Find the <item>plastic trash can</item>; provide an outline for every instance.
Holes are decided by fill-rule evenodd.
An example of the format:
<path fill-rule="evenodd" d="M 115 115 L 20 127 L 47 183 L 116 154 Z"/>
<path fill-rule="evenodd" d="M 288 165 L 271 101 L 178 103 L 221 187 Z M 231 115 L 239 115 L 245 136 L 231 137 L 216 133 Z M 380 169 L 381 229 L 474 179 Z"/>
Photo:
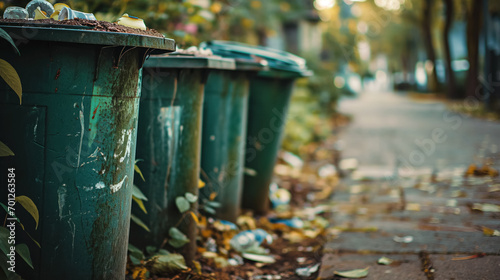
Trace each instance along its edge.
<path fill-rule="evenodd" d="M 131 244 L 144 248 L 149 245 L 159 248 L 165 240 L 169 239 L 169 229 L 175 226 L 189 238 L 190 242 L 178 250 L 184 255 L 188 265 L 193 258 L 196 248 L 196 226 L 191 217 L 180 212 L 176 204 L 176 197 L 185 197 L 187 191 L 197 197 L 200 168 L 200 152 L 201 140 L 202 108 L 204 97 L 204 89 L 207 78 L 215 71 L 222 69 L 234 69 L 235 65 L 234 60 L 217 57 L 209 57 L 171 54 L 167 56 L 151 56 L 146 62 L 144 68 L 138 132 L 137 159 L 144 160 L 137 163 L 145 178 L 144 182 L 139 176 L 135 176 L 135 183 L 149 200 L 144 203 L 148 213 L 146 214 L 138 207 L 133 206 L 133 214 L 140 218 L 150 229 L 150 234 L 135 224 L 131 226 Z M 190 210 L 197 214 L 197 203 L 190 203 Z"/>
<path fill-rule="evenodd" d="M 269 206 L 269 186 L 271 182 L 274 166 L 281 143 L 289 103 L 295 80 L 300 77 L 308 76 L 312 73 L 307 69 L 305 60 L 288 52 L 234 42 L 222 41 L 209 41 L 203 45 L 212 50 L 214 54 L 233 58 L 237 57 L 249 59 L 262 59 L 267 61 L 269 69 L 260 72 L 254 77 L 250 79 L 250 92 L 248 110 L 247 136 L 245 154 L 245 167 L 252 172 L 245 172 L 242 200 L 242 208 L 253 209 L 256 214 L 266 213 Z"/>
<path fill-rule="evenodd" d="M 40 221 L 36 231 L 32 217 L 17 204 L 15 213 L 20 219 L 28 233 L 41 244 L 41 249 L 32 242 L 20 227 L 16 228 L 16 244 L 27 243 L 35 270 L 28 268 L 18 254 L 16 261 L 16 271 L 25 279 L 125 279 L 129 227 L 140 89 L 138 82 L 145 57 L 153 50 L 173 51 L 176 43 L 170 39 L 132 34 L 95 31 L 78 26 L 23 24 L 12 24 L 1 22 L 0 26 L 17 42 L 21 55 L 16 54 L 8 44 L 0 44 L 0 58 L 10 63 L 19 74 L 23 87 L 22 105 L 14 92 L 0 78 L 0 140 L 14 152 L 16 156 L 0 157 L 1 181 L 6 182 L 6 168 L 15 168 L 16 196 L 25 195 L 32 199 L 39 211 Z M 7 195 L 3 188 L 0 201 L 6 205 Z"/>
<path fill-rule="evenodd" d="M 249 78 L 265 68 L 265 64 L 259 61 L 239 58 L 235 57 L 236 69 L 232 71 L 217 70 L 210 73 L 205 90 L 205 99 L 203 109 L 202 149 L 201 164 L 202 173 L 200 177 L 205 181 L 206 186 L 200 190 L 200 204 L 212 199 L 220 204 L 220 207 L 214 209 L 216 212 L 215 216 L 220 219 L 235 222 L 240 212 L 243 181 L 244 159 L 248 106 L 249 86 Z M 205 43 L 199 47 L 204 48 Z"/>

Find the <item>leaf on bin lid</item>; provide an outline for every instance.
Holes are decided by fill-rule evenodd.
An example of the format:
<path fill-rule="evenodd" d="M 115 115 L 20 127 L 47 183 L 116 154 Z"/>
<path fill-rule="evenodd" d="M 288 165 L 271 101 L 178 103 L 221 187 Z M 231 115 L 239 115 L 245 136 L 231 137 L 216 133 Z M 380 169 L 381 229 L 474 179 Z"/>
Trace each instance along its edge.
<path fill-rule="evenodd" d="M 190 203 L 195 203 L 198 199 L 199 198 L 195 195 L 189 192 L 186 192 L 185 197 Z"/>
<path fill-rule="evenodd" d="M 242 254 L 243 258 L 257 262 L 266 263 L 273 263 L 275 262 L 275 258 L 271 256 L 254 254 L 248 253 L 244 253 Z"/>
<path fill-rule="evenodd" d="M 358 269 L 346 271 L 345 271 L 338 272 L 340 271 L 334 271 L 334 275 L 336 275 L 347 278 L 357 279 L 366 277 L 368 275 L 368 271 L 369 267 L 368 267 L 364 269 Z"/>
<path fill-rule="evenodd" d="M 150 230 L 146 224 L 141 220 L 137 217 L 135 215 L 131 214 L 131 220 L 144 229 L 148 232 L 150 232 Z"/>
<path fill-rule="evenodd" d="M 132 191 L 132 195 L 135 197 L 140 200 L 148 201 L 148 199 L 136 185 L 133 185 Z"/>
<path fill-rule="evenodd" d="M 190 204 L 188 200 L 184 197 L 182 196 L 180 196 L 176 198 L 175 202 L 178 209 L 182 214 L 190 209 Z"/>
<path fill-rule="evenodd" d="M 6 145 L 2 142 L 0 140 L 0 157 L 10 156 L 14 156 L 15 155 L 11 149 Z"/>
<path fill-rule="evenodd" d="M 35 229 L 37 229 L 39 221 L 39 213 L 37 208 L 33 201 L 28 197 L 26 196 L 17 196 L 15 199 L 15 201 L 21 204 L 28 212 L 34 219 L 36 223 L 36 225 Z"/>
<path fill-rule="evenodd" d="M 377 263 L 383 265 L 389 265 L 393 263 L 395 261 L 391 259 L 386 257 L 382 257 L 378 259 Z"/>

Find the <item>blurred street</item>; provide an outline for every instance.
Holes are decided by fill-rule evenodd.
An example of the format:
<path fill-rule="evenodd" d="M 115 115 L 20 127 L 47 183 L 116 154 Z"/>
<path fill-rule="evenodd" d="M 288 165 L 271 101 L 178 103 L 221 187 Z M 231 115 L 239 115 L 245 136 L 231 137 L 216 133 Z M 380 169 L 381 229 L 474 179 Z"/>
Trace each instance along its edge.
<path fill-rule="evenodd" d="M 351 159 L 349 165 L 355 165 L 354 158 L 359 162 L 355 170 L 348 174 L 334 192 L 332 225 L 340 230 L 338 234 L 331 234 L 329 242 L 325 246 L 320 278 L 332 279 L 333 271 L 370 268 L 366 279 L 497 279 L 500 274 L 500 244 L 497 237 L 487 236 L 500 234 L 500 216 L 497 204 L 500 200 L 500 182 L 499 177 L 464 175 L 469 165 L 475 164 L 479 167 L 486 163 L 498 171 L 498 148 L 500 136 L 500 124 L 472 118 L 448 111 L 443 103 L 435 100 L 416 100 L 404 94 L 386 92 L 376 93 L 363 93 L 358 99 L 343 100 L 340 104 L 340 111 L 353 117 L 353 122 L 338 134 L 343 143 L 343 159 Z M 376 262 L 382 257 L 387 257 L 395 261 L 390 265 L 381 265 Z"/>

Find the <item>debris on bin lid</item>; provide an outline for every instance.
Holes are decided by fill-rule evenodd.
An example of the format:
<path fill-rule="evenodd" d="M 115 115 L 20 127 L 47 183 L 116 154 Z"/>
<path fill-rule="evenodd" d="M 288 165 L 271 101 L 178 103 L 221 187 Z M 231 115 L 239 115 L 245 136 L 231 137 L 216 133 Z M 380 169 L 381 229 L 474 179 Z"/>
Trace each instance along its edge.
<path fill-rule="evenodd" d="M 32 0 L 34 1 L 30 1 L 26 6 L 26 9 L 28 13 L 29 18 L 34 18 L 35 20 L 36 12 L 37 8 L 41 8 L 40 9 L 47 18 L 55 12 L 54 8 L 50 2 L 43 0 Z"/>
<path fill-rule="evenodd" d="M 58 15 L 58 20 L 77 19 L 96 20 L 95 16 L 91 13 L 85 13 L 80 11 L 72 10 L 71 8 L 67 7 L 62 7 Z M 55 11 L 54 14 L 56 13 Z"/>
<path fill-rule="evenodd" d="M 142 30 L 146 30 L 147 29 L 145 24 L 143 20 L 137 17 L 128 15 L 129 14 L 125 13 L 118 19 L 117 24 L 125 26 Z"/>
<path fill-rule="evenodd" d="M 37 7 L 35 11 L 35 14 L 34 19 L 36 20 L 43 19 L 47 19 L 49 18 L 44 11 L 42 11 L 40 7 Z"/>
<path fill-rule="evenodd" d="M 210 49 L 200 48 L 199 48 L 195 46 L 192 46 L 186 49 L 177 48 L 175 52 L 170 55 L 183 55 L 202 56 L 213 56 L 213 54 L 211 50 Z"/>
<path fill-rule="evenodd" d="M 14 6 L 10 6 L 5 9 L 3 16 L 4 19 L 26 19 L 28 18 L 28 14 L 27 10 L 21 7 Z"/>

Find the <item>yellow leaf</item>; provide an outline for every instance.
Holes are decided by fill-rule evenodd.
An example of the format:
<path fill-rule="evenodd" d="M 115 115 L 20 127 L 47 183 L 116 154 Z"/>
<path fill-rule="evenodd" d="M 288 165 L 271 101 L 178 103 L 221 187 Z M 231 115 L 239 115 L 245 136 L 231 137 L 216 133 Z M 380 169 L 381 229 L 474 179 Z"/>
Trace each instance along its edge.
<path fill-rule="evenodd" d="M 212 201 L 216 198 L 217 194 L 216 192 L 212 192 L 209 197 L 209 200 Z"/>
<path fill-rule="evenodd" d="M 147 211 L 144 205 L 142 200 L 134 196 L 132 196 L 133 200 L 137 203 L 142 211 L 147 214 Z"/>
<path fill-rule="evenodd" d="M 198 188 L 200 189 L 204 187 L 205 187 L 205 182 L 204 182 L 200 179 L 199 178 Z"/>
<path fill-rule="evenodd" d="M 15 200 L 15 201 L 19 203 L 31 214 L 34 219 L 36 223 L 36 229 L 37 229 L 39 221 L 39 214 L 38 210 L 36 206 L 32 200 L 26 196 L 17 196 Z"/>
<path fill-rule="evenodd" d="M 189 212 L 194 221 L 195 221 L 197 225 L 199 225 L 199 221 L 197 216 L 196 215 L 193 211 L 191 211 Z"/>
<path fill-rule="evenodd" d="M 145 178 L 144 178 L 142 173 L 138 166 L 135 164 L 134 167 L 135 172 L 137 172 L 141 177 L 144 182 L 145 180 Z"/>
<path fill-rule="evenodd" d="M 20 104 L 21 104 L 22 98 L 22 85 L 19 76 L 16 71 L 11 64 L 4 60 L 0 59 L 0 76 L 14 91 L 18 96 L 20 100 Z"/>
<path fill-rule="evenodd" d="M 12 150 L 6 145 L 2 142 L 0 140 L 0 157 L 10 156 L 14 156 L 14 154 Z"/>

